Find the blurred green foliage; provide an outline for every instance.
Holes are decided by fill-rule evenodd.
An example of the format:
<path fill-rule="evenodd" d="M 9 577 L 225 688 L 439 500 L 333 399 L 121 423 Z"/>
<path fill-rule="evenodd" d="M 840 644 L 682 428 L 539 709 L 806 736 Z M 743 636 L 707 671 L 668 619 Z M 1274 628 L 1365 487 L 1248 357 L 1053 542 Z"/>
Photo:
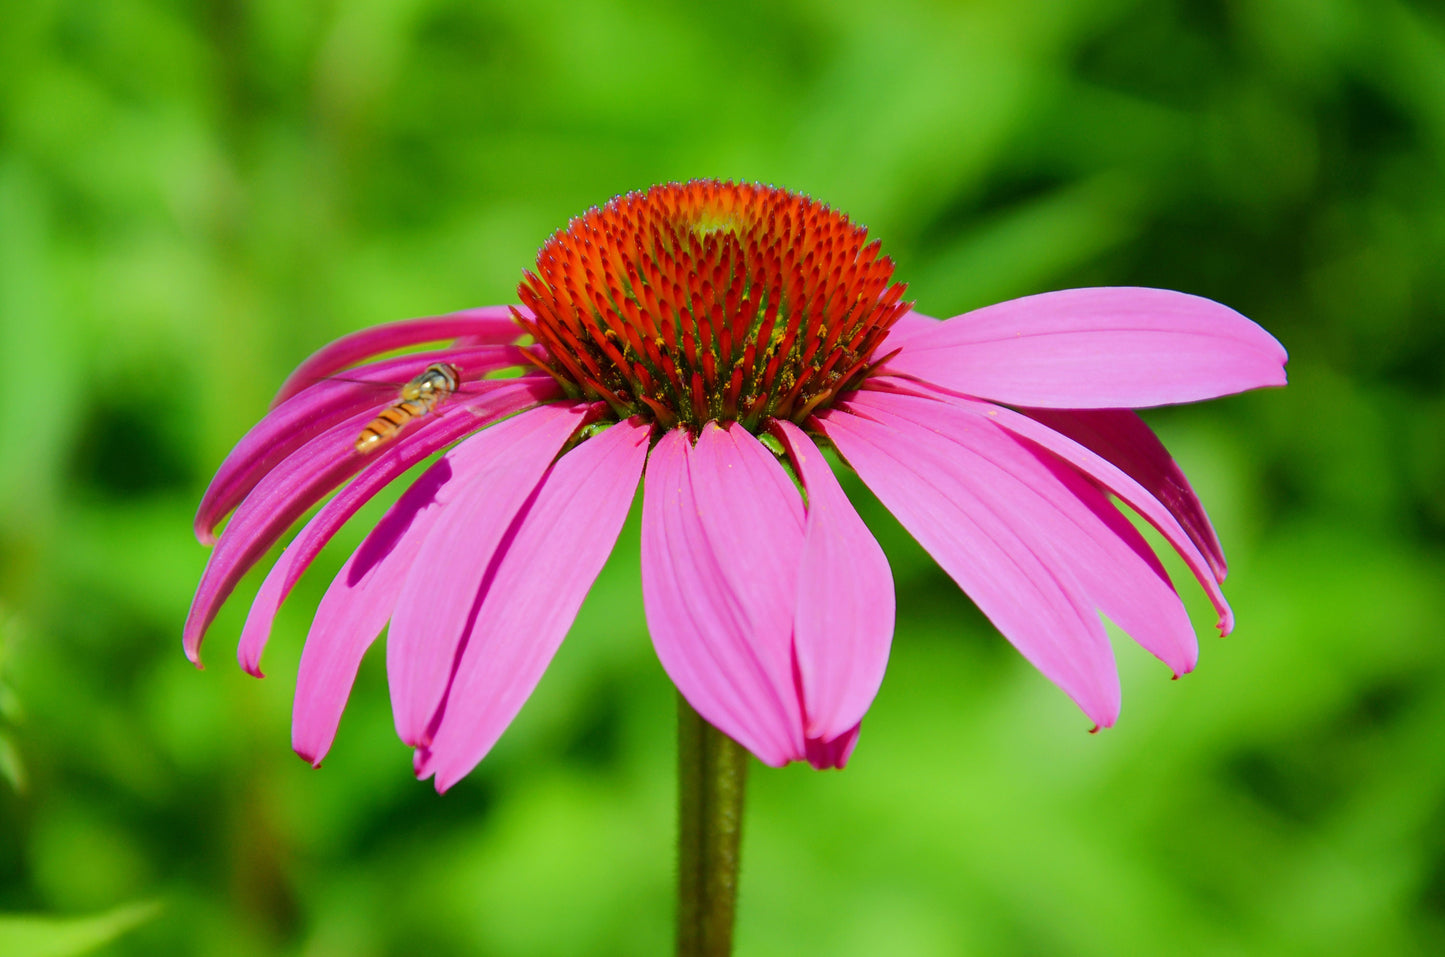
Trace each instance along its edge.
<path fill-rule="evenodd" d="M 109 912 L 91 917 L 67 918 L 50 918 L 8 915 L 0 916 L 0 951 L 11 957 L 73 957 L 92 952 L 156 916 L 160 908 L 152 902 L 119 907 Z"/>
<path fill-rule="evenodd" d="M 368 662 L 326 768 L 313 772 L 288 749 L 289 693 L 310 610 L 366 521 L 329 551 L 283 611 L 260 683 L 229 662 L 254 576 L 211 631 L 210 668 L 196 673 L 180 655 L 179 628 L 206 554 L 190 537 L 190 515 L 209 474 L 299 358 L 341 333 L 396 318 L 506 301 L 542 239 L 588 205 L 653 182 L 698 176 L 756 179 L 810 192 L 871 226 L 924 311 L 943 316 L 1014 295 L 1089 283 L 1163 285 L 1223 300 L 1269 327 L 1292 352 L 1290 388 L 1149 414 L 1211 507 L 1230 555 L 1238 632 L 1220 642 L 1192 585 L 1186 591 L 1205 643 L 1199 671 L 1181 681 L 1121 638 L 1125 709 L 1119 726 L 1096 737 L 1066 699 L 1026 665 L 866 493 L 850 486 L 892 558 L 901 606 L 892 666 L 848 771 L 760 770 L 752 777 L 739 933 L 739 954 L 1429 954 L 1445 952 L 1445 395 L 1445 16 L 1426 0 L 920 0 L 664 5 L 642 2 L 31 0 L 0 12 L 0 372 L 8 390 L 0 487 L 0 912 L 84 916 L 153 897 L 167 908 L 105 952 L 178 955 L 635 954 L 666 952 L 670 936 L 673 699 L 641 621 L 635 517 L 550 673 L 492 757 L 445 798 L 416 782 L 390 722 L 381 667 Z"/>

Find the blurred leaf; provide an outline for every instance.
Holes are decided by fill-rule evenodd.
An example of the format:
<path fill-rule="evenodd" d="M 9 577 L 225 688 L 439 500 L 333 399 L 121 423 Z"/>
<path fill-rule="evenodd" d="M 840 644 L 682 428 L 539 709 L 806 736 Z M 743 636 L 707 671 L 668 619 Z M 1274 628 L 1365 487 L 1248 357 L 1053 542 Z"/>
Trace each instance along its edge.
<path fill-rule="evenodd" d="M 129 904 L 99 915 L 87 917 L 63 918 L 36 916 L 0 915 L 0 952 L 9 957 L 70 957 L 84 954 L 113 941 L 157 915 L 161 908 L 160 903 L 152 901 Z"/>
<path fill-rule="evenodd" d="M 23 764 L 18 751 L 12 739 L 8 734 L 0 733 L 0 777 L 7 781 L 17 793 L 23 793 L 26 789 L 27 780 Z"/>

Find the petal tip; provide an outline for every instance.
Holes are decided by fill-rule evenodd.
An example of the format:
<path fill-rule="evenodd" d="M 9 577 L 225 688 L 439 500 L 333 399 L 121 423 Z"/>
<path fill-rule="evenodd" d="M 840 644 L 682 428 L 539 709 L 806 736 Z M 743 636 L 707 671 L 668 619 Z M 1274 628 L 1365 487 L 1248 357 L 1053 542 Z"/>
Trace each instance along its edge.
<path fill-rule="evenodd" d="M 260 656 L 253 642 L 246 641 L 243 633 L 243 639 L 237 649 L 237 662 L 241 669 L 250 676 L 257 678 L 264 678 L 265 676 L 260 666 Z"/>
<path fill-rule="evenodd" d="M 435 770 L 432 761 L 433 755 L 428 747 L 416 747 L 413 754 L 413 768 L 414 774 L 419 781 L 432 776 Z"/>
<path fill-rule="evenodd" d="M 208 547 L 214 545 L 218 537 L 214 531 L 222 516 L 214 514 L 215 508 L 209 494 L 203 494 L 202 500 L 193 519 L 193 532 L 198 541 L 203 545 Z"/>
<path fill-rule="evenodd" d="M 428 766 L 423 769 L 428 776 L 434 775 L 433 784 L 438 795 L 444 794 L 461 781 L 476 765 L 472 765 L 461 768 L 447 768 L 439 769 L 435 767 L 434 761 L 429 761 Z"/>
<path fill-rule="evenodd" d="M 1096 734 L 1100 731 L 1114 727 L 1117 722 L 1120 712 L 1119 702 L 1115 702 L 1111 709 L 1101 714 L 1085 714 L 1094 721 L 1094 726 L 1090 730 L 1089 734 Z"/>
<path fill-rule="evenodd" d="M 293 752 L 301 759 L 307 763 L 314 769 L 319 769 L 325 756 L 324 753 L 318 753 L 305 745 L 299 744 L 293 742 Z"/>
<path fill-rule="evenodd" d="M 1193 673 L 1198 664 L 1199 658 L 1198 641 L 1191 641 L 1188 653 L 1178 667 L 1170 664 L 1172 673 L 1171 680 L 1177 680 L 1186 675 Z"/>

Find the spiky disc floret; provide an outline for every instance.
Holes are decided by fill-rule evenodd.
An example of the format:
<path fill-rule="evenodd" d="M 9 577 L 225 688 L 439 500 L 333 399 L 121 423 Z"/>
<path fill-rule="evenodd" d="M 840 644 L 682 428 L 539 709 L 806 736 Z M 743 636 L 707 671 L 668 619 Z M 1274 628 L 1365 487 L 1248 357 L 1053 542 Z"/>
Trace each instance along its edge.
<path fill-rule="evenodd" d="M 737 421 L 756 432 L 772 417 L 799 422 L 862 382 L 888 329 L 909 306 L 901 301 L 906 286 L 891 282 L 893 263 L 845 215 L 801 195 L 761 185 L 692 180 L 621 195 L 573 220 L 541 247 L 535 272 L 526 272 L 518 294 L 534 318 L 516 317 L 546 351 L 535 358 L 573 396 L 605 400 L 620 417 L 639 413 L 669 427 L 680 424 L 695 430 L 708 421 Z"/>

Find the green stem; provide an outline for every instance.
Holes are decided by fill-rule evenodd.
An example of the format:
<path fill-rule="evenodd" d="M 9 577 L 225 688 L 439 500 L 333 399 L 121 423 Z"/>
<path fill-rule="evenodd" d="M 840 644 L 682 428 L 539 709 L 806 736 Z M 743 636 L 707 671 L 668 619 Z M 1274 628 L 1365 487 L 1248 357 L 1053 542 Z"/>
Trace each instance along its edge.
<path fill-rule="evenodd" d="M 679 817 L 677 957 L 727 957 L 731 954 L 738 876 L 740 839 L 748 757 L 746 750 L 706 722 L 679 696 Z"/>

